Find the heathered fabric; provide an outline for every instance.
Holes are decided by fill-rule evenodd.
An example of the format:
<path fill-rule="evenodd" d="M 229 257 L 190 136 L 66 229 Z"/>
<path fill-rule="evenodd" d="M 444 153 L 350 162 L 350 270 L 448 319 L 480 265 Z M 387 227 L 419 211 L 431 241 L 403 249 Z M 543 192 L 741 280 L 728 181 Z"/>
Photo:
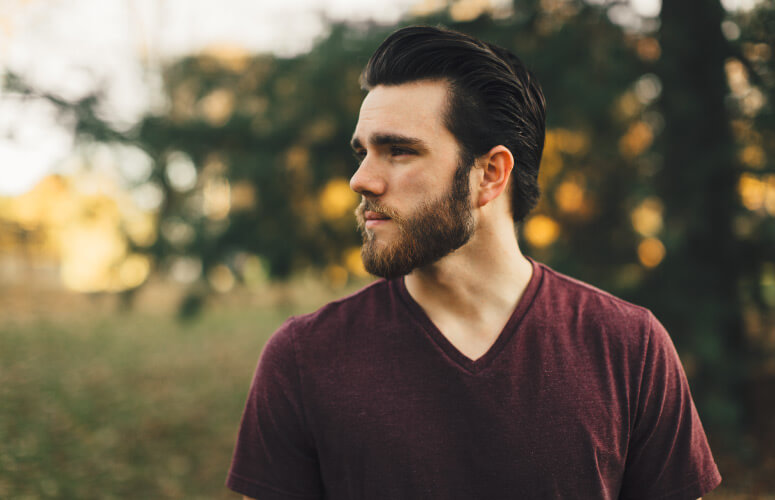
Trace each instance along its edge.
<path fill-rule="evenodd" d="M 353 295 L 327 305 L 314 313 L 289 319 L 269 340 L 261 355 L 244 411 L 227 487 L 258 500 L 324 499 L 347 500 L 580 498 L 591 499 L 696 499 L 717 486 L 721 478 L 713 459 L 677 353 L 665 329 L 647 309 L 626 302 L 532 260 L 533 275 L 511 318 L 489 351 L 474 362 L 461 353 L 438 330 L 406 290 L 403 279 L 380 280 Z"/>

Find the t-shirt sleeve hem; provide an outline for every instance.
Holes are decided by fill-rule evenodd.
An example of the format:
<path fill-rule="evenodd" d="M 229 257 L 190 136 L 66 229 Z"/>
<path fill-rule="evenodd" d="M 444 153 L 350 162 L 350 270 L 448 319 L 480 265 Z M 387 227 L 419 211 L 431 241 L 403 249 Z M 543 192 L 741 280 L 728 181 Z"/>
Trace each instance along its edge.
<path fill-rule="evenodd" d="M 259 500 L 318 500 L 320 497 L 313 495 L 300 495 L 281 491 L 273 487 L 244 478 L 230 471 L 225 484 L 228 488 L 237 493 Z"/>
<path fill-rule="evenodd" d="M 698 480 L 679 489 L 670 491 L 666 493 L 655 493 L 644 496 L 640 496 L 626 497 L 626 500 L 685 500 L 694 500 L 703 496 L 717 487 L 721 482 L 722 478 L 717 469 L 704 475 Z"/>

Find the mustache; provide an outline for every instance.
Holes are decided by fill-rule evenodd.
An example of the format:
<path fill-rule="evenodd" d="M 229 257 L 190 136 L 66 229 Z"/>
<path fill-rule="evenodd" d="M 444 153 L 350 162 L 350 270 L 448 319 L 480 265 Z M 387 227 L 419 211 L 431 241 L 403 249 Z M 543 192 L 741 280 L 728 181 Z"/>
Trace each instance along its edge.
<path fill-rule="evenodd" d="M 400 222 L 402 220 L 399 214 L 395 210 L 363 197 L 361 202 L 355 211 L 355 214 L 359 225 L 362 225 L 365 221 L 365 212 L 368 211 L 375 212 L 379 214 L 396 220 Z"/>

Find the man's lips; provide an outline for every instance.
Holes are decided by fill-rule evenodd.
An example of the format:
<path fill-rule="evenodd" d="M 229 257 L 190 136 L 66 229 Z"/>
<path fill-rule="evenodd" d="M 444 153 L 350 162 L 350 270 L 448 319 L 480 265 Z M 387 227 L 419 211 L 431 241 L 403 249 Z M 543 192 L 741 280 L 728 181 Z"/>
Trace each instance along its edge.
<path fill-rule="evenodd" d="M 364 215 L 365 222 L 364 226 L 369 229 L 386 223 L 390 221 L 390 218 L 383 214 L 377 212 L 371 211 L 365 211 L 363 215 Z"/>
<path fill-rule="evenodd" d="M 364 218 L 366 221 L 377 220 L 387 220 L 390 218 L 385 215 L 377 212 L 371 211 L 365 211 L 364 214 Z"/>

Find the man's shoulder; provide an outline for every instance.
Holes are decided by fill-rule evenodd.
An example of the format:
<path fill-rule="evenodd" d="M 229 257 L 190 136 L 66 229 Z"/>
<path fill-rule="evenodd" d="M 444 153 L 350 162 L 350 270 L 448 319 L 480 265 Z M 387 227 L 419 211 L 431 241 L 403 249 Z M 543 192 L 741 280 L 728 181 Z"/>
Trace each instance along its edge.
<path fill-rule="evenodd" d="M 355 292 L 326 304 L 315 311 L 294 316 L 288 319 L 283 326 L 283 330 L 292 330 L 296 335 L 314 332 L 319 335 L 324 332 L 334 331 L 339 332 L 349 330 L 361 325 L 381 319 L 394 301 L 390 281 L 379 279 Z"/>
<path fill-rule="evenodd" d="M 618 359 L 641 359 L 654 337 L 663 333 L 653 313 L 647 308 L 628 301 L 600 288 L 542 265 L 543 276 L 539 299 L 534 302 L 533 323 L 551 333 L 547 338 L 552 338 L 554 342 L 565 341 L 578 353 L 586 347 L 590 359 L 605 360 L 611 357 Z"/>
<path fill-rule="evenodd" d="M 378 352 L 391 337 L 388 333 L 398 328 L 406 315 L 399 310 L 402 306 L 397 296 L 395 283 L 380 279 L 351 294 L 328 303 L 313 312 L 290 317 L 271 337 L 268 344 L 286 352 L 293 352 L 298 364 L 306 367 L 306 371 L 310 373 L 320 370 L 325 371 L 325 366 L 346 360 L 366 359 Z"/>
<path fill-rule="evenodd" d="M 544 307 L 550 308 L 555 312 L 554 317 L 559 313 L 572 316 L 576 318 L 580 317 L 590 321 L 642 327 L 651 322 L 653 315 L 649 309 L 640 305 L 628 301 L 596 286 L 553 269 L 542 263 L 537 264 L 543 268 L 543 287 Z"/>

